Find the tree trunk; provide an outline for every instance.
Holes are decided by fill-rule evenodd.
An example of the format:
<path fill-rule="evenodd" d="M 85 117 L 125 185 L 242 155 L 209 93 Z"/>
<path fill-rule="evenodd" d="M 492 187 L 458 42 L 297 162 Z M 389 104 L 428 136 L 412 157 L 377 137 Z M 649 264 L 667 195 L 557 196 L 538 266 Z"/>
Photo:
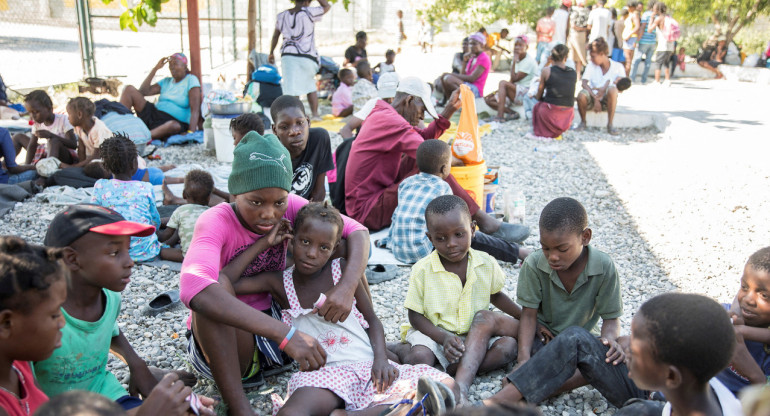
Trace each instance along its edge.
<path fill-rule="evenodd" d="M 257 13 L 256 0 L 249 0 L 248 5 L 247 19 L 248 31 L 247 74 L 247 78 L 251 79 L 251 75 L 255 69 L 251 61 L 248 57 L 250 57 L 251 52 L 256 46 L 256 17 Z"/>

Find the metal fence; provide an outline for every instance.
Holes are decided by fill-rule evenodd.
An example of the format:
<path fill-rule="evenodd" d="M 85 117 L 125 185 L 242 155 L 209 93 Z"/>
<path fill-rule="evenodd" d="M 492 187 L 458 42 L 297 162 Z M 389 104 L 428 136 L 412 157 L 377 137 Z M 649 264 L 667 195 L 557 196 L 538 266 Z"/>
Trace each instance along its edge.
<path fill-rule="evenodd" d="M 45 86 L 76 81 L 88 76 L 118 76 L 131 83 L 139 82 L 161 57 L 179 51 L 188 52 L 187 0 L 171 0 L 164 4 L 156 27 L 141 26 L 138 33 L 119 29 L 119 17 L 123 10 L 120 0 L 105 5 L 101 0 L 0 0 L 0 70 L 6 83 L 12 86 Z M 394 37 L 397 30 L 396 10 L 404 10 L 407 33 L 416 29 L 415 7 L 420 3 L 409 0 L 353 0 L 348 10 L 336 3 L 316 26 L 316 41 L 319 46 L 353 42 L 353 34 L 359 30 L 367 30 L 372 38 Z M 222 65 L 247 57 L 247 0 L 196 0 L 199 6 L 202 71 L 206 73 Z M 275 15 L 293 5 L 287 0 L 257 0 L 257 51 L 267 52 L 275 26 Z"/>

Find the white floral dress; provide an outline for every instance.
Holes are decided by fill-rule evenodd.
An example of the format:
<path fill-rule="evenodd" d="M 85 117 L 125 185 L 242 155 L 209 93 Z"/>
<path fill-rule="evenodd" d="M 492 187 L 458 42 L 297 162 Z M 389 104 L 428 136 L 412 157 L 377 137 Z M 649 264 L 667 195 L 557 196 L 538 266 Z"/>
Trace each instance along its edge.
<path fill-rule="evenodd" d="M 294 326 L 297 330 L 316 338 L 327 354 L 326 365 L 317 371 L 294 373 L 288 383 L 286 399 L 297 389 L 303 387 L 315 387 L 328 389 L 344 400 L 346 411 L 360 410 L 375 405 L 396 403 L 406 393 L 415 389 L 419 376 L 427 376 L 436 381 L 441 381 L 451 376 L 427 365 L 400 365 L 390 362 L 399 370 L 399 376 L 385 393 L 377 394 L 370 376 L 374 357 L 370 340 L 365 330 L 369 325 L 357 308 L 354 300 L 351 313 L 346 321 L 335 324 L 326 321 L 317 314 L 312 314 L 312 309 L 304 309 L 300 306 L 293 282 L 293 266 L 284 272 L 283 281 L 290 308 L 282 310 L 282 321 L 288 325 Z M 331 266 L 334 284 L 338 283 L 342 274 L 339 259 L 334 259 Z M 274 416 L 285 402 L 279 395 L 272 394 Z"/>

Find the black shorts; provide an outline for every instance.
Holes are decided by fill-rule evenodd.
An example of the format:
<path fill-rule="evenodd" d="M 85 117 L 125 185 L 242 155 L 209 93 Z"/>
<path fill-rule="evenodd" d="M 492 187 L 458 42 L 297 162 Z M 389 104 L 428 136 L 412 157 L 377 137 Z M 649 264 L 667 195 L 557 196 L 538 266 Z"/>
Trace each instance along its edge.
<path fill-rule="evenodd" d="M 144 107 L 137 115 L 144 123 L 151 130 L 164 124 L 169 121 L 177 121 L 181 126 L 180 132 L 188 131 L 189 123 L 182 122 L 176 119 L 168 113 L 158 110 L 154 104 L 155 103 L 147 102 Z"/>

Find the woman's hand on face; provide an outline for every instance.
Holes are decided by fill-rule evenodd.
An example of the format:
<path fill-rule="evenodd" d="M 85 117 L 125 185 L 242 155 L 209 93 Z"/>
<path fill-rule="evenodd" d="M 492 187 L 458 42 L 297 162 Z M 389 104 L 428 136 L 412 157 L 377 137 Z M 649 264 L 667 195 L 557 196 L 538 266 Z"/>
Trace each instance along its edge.
<path fill-rule="evenodd" d="M 268 245 L 271 247 L 279 244 L 286 240 L 293 238 L 292 231 L 292 226 L 290 221 L 286 219 L 281 219 L 281 221 L 272 228 L 268 234 L 263 237 Z"/>
<path fill-rule="evenodd" d="M 159 70 L 169 62 L 169 57 L 164 57 L 159 60 L 154 69 L 157 71 L 158 70 Z"/>

